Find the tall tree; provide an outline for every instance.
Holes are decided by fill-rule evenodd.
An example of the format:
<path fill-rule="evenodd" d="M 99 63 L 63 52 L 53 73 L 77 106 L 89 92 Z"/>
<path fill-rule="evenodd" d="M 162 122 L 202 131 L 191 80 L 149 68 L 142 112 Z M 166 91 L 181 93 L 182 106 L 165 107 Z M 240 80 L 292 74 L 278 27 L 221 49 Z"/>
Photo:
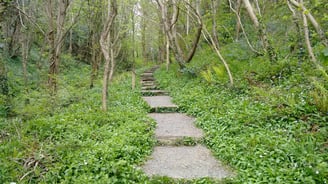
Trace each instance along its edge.
<path fill-rule="evenodd" d="M 165 33 L 170 43 L 170 47 L 180 67 L 180 68 L 184 68 L 186 64 L 191 61 L 195 53 L 198 44 L 200 39 L 203 24 L 202 23 L 201 17 L 196 9 L 189 4 L 188 2 L 184 1 L 171 0 L 167 1 L 160 0 L 156 0 L 158 6 L 161 13 L 161 17 L 165 31 Z M 197 28 L 196 34 L 192 43 L 191 47 L 189 51 L 184 51 L 180 45 L 178 37 L 177 24 L 179 17 L 181 5 L 190 9 L 190 13 L 194 18 L 196 20 Z"/>
<path fill-rule="evenodd" d="M 212 37 L 215 44 L 217 48 L 219 48 L 219 44 L 217 32 L 217 16 L 218 2 L 219 4 L 218 0 L 211 0 L 211 9 L 212 13 L 211 11 L 212 23 Z"/>
<path fill-rule="evenodd" d="M 257 12 L 256 11 L 251 4 L 249 0 L 242 0 L 243 3 L 252 21 L 254 26 L 257 30 L 262 41 L 264 49 L 268 55 L 271 62 L 273 62 L 277 61 L 277 55 L 269 40 L 267 36 L 267 32 L 265 26 L 259 20 L 255 12 Z"/>
<path fill-rule="evenodd" d="M 87 19 L 87 23 L 89 31 L 88 50 L 90 54 L 90 64 L 91 68 L 90 81 L 90 88 L 94 88 L 94 82 L 97 78 L 100 65 L 102 58 L 102 52 L 100 48 L 100 44 L 99 42 L 100 38 L 100 34 L 102 27 L 102 21 L 101 17 L 104 10 L 102 9 L 103 5 L 103 0 L 96 0 L 92 2 L 88 0 L 86 12 L 88 14 Z"/>
<path fill-rule="evenodd" d="M 114 22 L 117 15 L 117 1 L 115 0 L 110 0 L 108 1 L 110 8 L 110 10 L 107 18 L 100 36 L 100 44 L 105 60 L 104 69 L 103 80 L 102 101 L 102 110 L 107 111 L 107 106 L 108 90 L 109 76 L 111 71 L 110 70 L 110 64 L 114 57 L 113 54 L 113 46 L 111 43 L 114 41 L 110 35 L 110 33 L 113 28 Z"/>
<path fill-rule="evenodd" d="M 68 8 L 71 2 L 71 0 L 60 0 L 56 3 L 52 0 L 48 0 L 47 3 L 47 10 L 49 27 L 48 38 L 50 49 L 49 70 L 48 75 L 49 75 L 48 79 L 49 89 L 50 89 L 52 94 L 56 94 L 57 88 L 58 83 L 57 79 L 59 72 L 60 57 L 64 39 L 69 29 L 65 28 L 65 19 L 67 14 Z M 55 10 L 56 9 L 56 6 L 58 10 L 55 15 L 54 9 Z"/>
<path fill-rule="evenodd" d="M 295 0 L 287 0 L 297 8 L 302 11 L 304 15 L 308 18 L 312 25 L 315 29 L 319 36 L 324 46 L 328 47 L 328 39 L 326 37 L 325 33 L 318 22 L 307 8 L 305 7 L 303 2 L 298 2 Z M 305 21 L 307 21 L 306 19 Z"/>

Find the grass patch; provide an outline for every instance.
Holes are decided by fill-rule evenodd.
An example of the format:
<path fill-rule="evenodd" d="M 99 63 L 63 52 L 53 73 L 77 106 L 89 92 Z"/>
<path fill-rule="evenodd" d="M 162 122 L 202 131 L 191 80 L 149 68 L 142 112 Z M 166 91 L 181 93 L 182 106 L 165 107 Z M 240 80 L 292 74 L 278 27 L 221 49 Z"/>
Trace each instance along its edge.
<path fill-rule="evenodd" d="M 190 115 L 197 117 L 197 123 L 205 132 L 205 142 L 212 150 L 215 156 L 231 166 L 237 171 L 237 176 L 229 182 L 234 183 L 326 183 L 328 176 L 328 154 L 327 144 L 328 138 L 327 115 L 317 110 L 309 101 L 309 90 L 305 87 L 305 80 L 298 86 L 294 86 L 295 77 L 299 77 L 297 73 L 289 73 L 288 77 L 280 79 L 279 83 L 268 81 L 257 80 L 258 84 L 244 86 L 243 82 L 238 82 L 235 88 L 228 88 L 224 85 L 219 84 L 213 85 L 207 83 L 199 77 L 193 77 L 176 72 L 178 67 L 173 65 L 168 73 L 164 68 L 155 73 L 158 83 L 172 95 L 174 102 L 178 104 L 180 109 Z M 240 75 L 236 81 L 242 81 L 244 76 Z"/>
<path fill-rule="evenodd" d="M 101 111 L 101 85 L 100 80 L 93 89 L 88 89 L 88 67 L 81 64 L 74 69 L 63 73 L 61 77 L 60 89 L 55 99 L 49 99 L 41 87 L 22 97 L 18 96 L 14 99 L 16 104 L 15 109 L 16 117 L 9 119 L 1 119 L 0 124 L 0 183 L 16 182 L 21 183 L 142 183 L 148 180 L 146 175 L 136 167 L 142 163 L 151 152 L 155 142 L 152 136 L 155 127 L 153 121 L 147 117 L 147 107 L 137 91 L 131 90 L 130 75 L 126 74 L 119 75 L 109 88 L 109 108 L 108 112 Z M 20 100 L 28 96 L 30 104 L 26 105 Z"/>

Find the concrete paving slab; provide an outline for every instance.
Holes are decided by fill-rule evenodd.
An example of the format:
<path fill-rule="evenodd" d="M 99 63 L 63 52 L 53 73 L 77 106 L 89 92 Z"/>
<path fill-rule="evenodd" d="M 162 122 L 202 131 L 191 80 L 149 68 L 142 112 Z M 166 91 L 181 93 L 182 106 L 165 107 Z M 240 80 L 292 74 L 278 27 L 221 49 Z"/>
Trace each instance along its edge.
<path fill-rule="evenodd" d="M 153 85 L 154 86 L 143 86 L 142 85 L 141 90 L 154 90 L 158 89 L 157 86 Z"/>
<path fill-rule="evenodd" d="M 194 147 L 186 146 L 172 147 L 174 146 L 163 146 L 155 147 L 151 159 L 146 162 L 142 167 L 145 173 L 149 176 L 167 176 L 173 178 L 180 178 L 191 179 L 207 177 L 218 179 L 229 177 L 233 175 L 231 171 L 225 166 L 214 158 L 211 153 L 206 147 L 198 145 Z"/>
<path fill-rule="evenodd" d="M 154 85 L 157 84 L 153 81 L 141 81 L 141 84 L 144 86 Z"/>
<path fill-rule="evenodd" d="M 155 90 L 149 89 L 151 90 L 143 90 L 141 91 L 142 95 L 147 96 L 156 96 L 163 95 L 167 95 L 169 94 L 165 91 L 161 90 Z"/>
<path fill-rule="evenodd" d="M 172 103 L 171 99 L 173 99 L 169 96 L 146 96 L 142 97 L 149 105 L 152 108 L 177 108 L 178 106 Z"/>
<path fill-rule="evenodd" d="M 152 77 L 143 77 L 142 76 L 141 81 L 154 81 L 156 80 Z"/>
<path fill-rule="evenodd" d="M 146 73 L 142 73 L 141 76 L 142 77 L 152 77 L 153 76 L 153 72 L 144 72 Z"/>
<path fill-rule="evenodd" d="M 155 134 L 157 138 L 162 140 L 167 138 L 171 140 L 175 138 L 190 137 L 196 138 L 200 138 L 203 136 L 203 132 L 194 125 L 195 118 L 193 118 L 181 113 L 150 113 L 149 116 L 155 120 L 157 124 L 156 131 L 155 129 Z"/>

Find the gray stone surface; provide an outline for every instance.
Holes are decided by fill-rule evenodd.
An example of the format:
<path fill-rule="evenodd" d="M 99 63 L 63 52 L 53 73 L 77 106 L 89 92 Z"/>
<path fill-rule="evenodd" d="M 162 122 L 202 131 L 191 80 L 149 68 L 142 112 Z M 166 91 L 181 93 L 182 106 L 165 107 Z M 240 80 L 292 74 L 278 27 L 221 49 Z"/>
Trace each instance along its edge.
<path fill-rule="evenodd" d="M 144 90 L 154 90 L 158 88 L 154 85 L 152 86 L 142 86 L 141 89 Z"/>
<path fill-rule="evenodd" d="M 142 86 L 151 86 L 156 85 L 154 81 L 143 81 L 141 82 Z"/>
<path fill-rule="evenodd" d="M 158 139 L 163 139 L 167 138 L 170 139 L 186 137 L 201 138 L 203 134 L 201 130 L 195 127 L 194 122 L 195 119 L 184 114 L 180 113 L 150 113 L 149 116 L 154 119 L 157 123 L 157 128 L 156 126 L 155 134 Z"/>
<path fill-rule="evenodd" d="M 156 175 L 161 176 L 166 176 L 174 178 L 181 178 L 190 179 L 206 177 L 214 178 L 219 179 L 232 176 L 232 172 L 226 169 L 227 168 L 215 159 L 207 148 L 198 145 L 198 146 L 193 147 L 179 146 L 181 147 L 163 146 L 155 147 L 151 159 L 146 162 L 142 167 L 145 173 L 150 176 Z"/>
<path fill-rule="evenodd" d="M 146 96 L 146 95 L 149 96 L 163 95 L 167 95 L 168 93 L 166 91 L 160 90 L 153 90 L 149 89 L 151 90 L 142 90 L 141 93 Z"/>
<path fill-rule="evenodd" d="M 151 108 L 177 108 L 177 105 L 173 104 L 171 100 L 171 97 L 169 96 L 144 96 L 143 99 L 148 103 Z"/>
<path fill-rule="evenodd" d="M 145 77 L 153 76 L 153 72 L 143 72 L 145 73 L 141 74 L 141 78 L 142 77 L 146 76 Z"/>

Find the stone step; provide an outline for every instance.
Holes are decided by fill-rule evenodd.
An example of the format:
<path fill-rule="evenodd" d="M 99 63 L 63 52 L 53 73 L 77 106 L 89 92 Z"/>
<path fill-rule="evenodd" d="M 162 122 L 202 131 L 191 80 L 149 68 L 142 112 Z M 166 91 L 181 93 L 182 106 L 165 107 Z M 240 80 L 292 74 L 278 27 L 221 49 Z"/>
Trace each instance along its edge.
<path fill-rule="evenodd" d="M 142 77 L 152 77 L 153 75 L 153 73 L 151 72 L 144 72 L 146 73 L 142 73 L 141 76 Z"/>
<path fill-rule="evenodd" d="M 144 96 L 143 98 L 148 104 L 151 108 L 151 112 L 176 112 L 178 108 L 178 106 L 172 103 L 171 98 L 170 96 Z"/>
<path fill-rule="evenodd" d="M 141 81 L 154 81 L 156 80 L 152 77 L 145 77 L 141 78 Z"/>
<path fill-rule="evenodd" d="M 153 77 L 147 76 L 149 77 L 145 76 L 147 77 L 141 77 L 141 80 L 145 80 L 146 81 L 151 80 L 155 80 L 155 78 Z"/>
<path fill-rule="evenodd" d="M 149 116 L 155 120 L 157 124 L 156 130 L 155 131 L 155 135 L 157 139 L 161 139 L 162 140 L 166 138 L 169 140 L 176 139 L 180 139 L 184 137 L 189 137 L 196 138 L 200 139 L 203 135 L 203 132 L 198 128 L 194 125 L 195 118 L 193 118 L 181 113 L 150 113 Z"/>
<path fill-rule="evenodd" d="M 158 87 L 155 85 L 151 86 L 143 86 L 142 85 L 141 90 L 158 90 Z M 153 95 L 148 95 L 151 96 Z"/>
<path fill-rule="evenodd" d="M 158 96 L 163 95 L 167 95 L 169 94 L 165 91 L 161 90 L 142 90 L 141 92 L 143 96 Z"/>
<path fill-rule="evenodd" d="M 150 158 L 142 167 L 145 173 L 149 176 L 167 176 L 172 178 L 185 179 L 192 179 L 208 177 L 211 178 L 220 179 L 233 176 L 232 172 L 226 167 L 221 163 L 214 158 L 211 153 L 206 147 L 199 145 L 193 147 L 189 146 L 181 146 L 177 147 L 171 146 L 159 146 L 154 148 L 154 151 Z"/>
<path fill-rule="evenodd" d="M 141 82 L 141 86 L 156 86 L 156 83 L 154 82 Z"/>
<path fill-rule="evenodd" d="M 155 81 L 141 81 L 141 84 L 144 85 L 155 85 L 156 84 Z"/>

